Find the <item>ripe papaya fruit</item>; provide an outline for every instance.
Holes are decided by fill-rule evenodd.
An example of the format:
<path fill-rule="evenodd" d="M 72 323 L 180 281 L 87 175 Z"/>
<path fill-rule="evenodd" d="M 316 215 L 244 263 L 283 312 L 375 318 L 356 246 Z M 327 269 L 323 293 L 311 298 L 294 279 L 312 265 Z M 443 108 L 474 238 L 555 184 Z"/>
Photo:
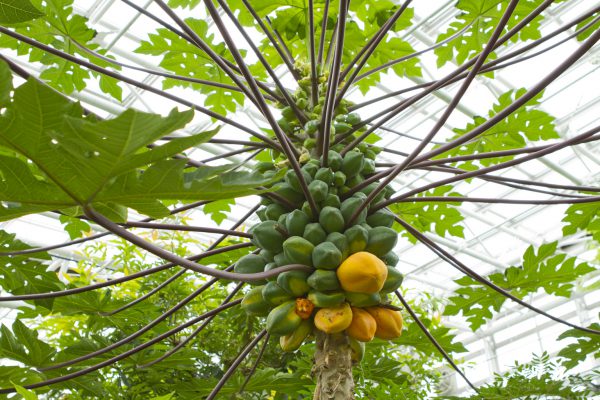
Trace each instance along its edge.
<path fill-rule="evenodd" d="M 298 193 L 303 193 L 300 183 L 299 177 L 293 169 L 289 169 L 286 173 L 284 178 L 286 183 L 295 191 Z M 301 170 L 302 175 L 307 184 L 311 183 L 312 178 L 308 172 Z"/>
<path fill-rule="evenodd" d="M 395 245 L 397 244 L 398 236 L 397 232 L 391 228 L 380 226 L 381 227 L 376 227 L 369 230 L 369 236 L 367 246 L 364 250 L 368 252 L 374 254 L 379 257 L 383 257 L 389 252 L 394 249 Z"/>
<path fill-rule="evenodd" d="M 260 255 L 254 254 L 249 254 L 240 258 L 236 263 L 233 270 L 237 273 L 245 274 L 249 274 L 263 272 L 266 263 L 264 259 Z M 262 285 L 266 283 L 265 279 L 260 281 L 249 282 L 252 285 Z"/>
<path fill-rule="evenodd" d="M 347 292 L 366 293 L 366 294 L 379 292 L 382 288 L 387 277 L 387 267 L 381 260 L 371 253 L 365 252 L 358 252 L 344 260 L 336 272 L 342 288 Z"/>
<path fill-rule="evenodd" d="M 344 292 L 345 296 L 349 304 L 354 307 L 366 307 L 375 306 L 381 304 L 381 297 L 379 293 L 364 293 L 348 292 Z"/>
<path fill-rule="evenodd" d="M 312 254 L 315 246 L 309 241 L 300 236 L 292 236 L 283 241 L 283 251 L 286 258 L 293 264 L 301 264 L 305 265 L 312 266 Z"/>
<path fill-rule="evenodd" d="M 343 332 L 351 324 L 352 318 L 352 311 L 348 303 L 342 303 L 341 305 L 334 307 L 322 308 L 317 311 L 314 318 L 314 323 L 316 328 L 328 334 Z"/>
<path fill-rule="evenodd" d="M 263 286 L 258 286 L 254 287 L 244 295 L 241 304 L 242 309 L 249 315 L 258 316 L 266 316 L 273 306 L 263 298 L 262 294 Z"/>
<path fill-rule="evenodd" d="M 354 197 L 350 197 L 342 202 L 340 209 L 343 219 L 346 224 L 349 224 L 351 216 L 363 205 L 365 200 L 361 198 Z M 365 207 L 355 219 L 354 218 L 353 224 L 359 224 L 365 222 L 367 215 L 368 210 Z"/>
<path fill-rule="evenodd" d="M 331 242 L 325 241 L 314 247 L 312 254 L 312 264 L 315 268 L 320 269 L 326 269 L 331 270 L 335 269 L 339 266 L 342 261 L 342 254 L 338 248 Z"/>
<path fill-rule="evenodd" d="M 349 178 L 353 177 L 359 173 L 362 169 L 364 161 L 364 155 L 358 151 L 353 150 L 348 152 L 347 152 L 343 158 L 343 161 L 341 169 L 348 179 Z"/>
<path fill-rule="evenodd" d="M 333 171 L 337 171 L 341 169 L 343 164 L 343 159 L 341 155 L 336 151 L 332 150 L 329 150 L 328 155 L 328 165 Z M 321 161 L 322 163 L 322 159 L 321 157 Z"/>
<path fill-rule="evenodd" d="M 370 226 L 375 227 L 381 226 L 391 228 L 394 222 L 394 214 L 386 210 L 379 210 L 366 217 L 366 221 Z"/>
<path fill-rule="evenodd" d="M 329 168 L 324 168 L 324 167 L 319 169 L 315 175 L 314 179 L 319 180 L 324 182 L 328 185 L 332 185 L 334 177 L 334 172 Z"/>
<path fill-rule="evenodd" d="M 315 201 L 315 202 L 319 202 L 323 201 L 326 197 L 328 193 L 328 185 L 324 182 L 316 179 L 311 182 L 308 186 L 309 191 Z"/>
<path fill-rule="evenodd" d="M 352 322 L 345 332 L 352 338 L 361 342 L 370 342 L 375 336 L 377 325 L 375 319 L 371 315 L 371 314 L 364 309 L 355 307 L 351 307 L 352 311 Z"/>
<path fill-rule="evenodd" d="M 276 307 L 272 310 L 269 313 L 266 320 L 266 330 L 272 335 L 286 335 L 290 334 L 296 330 L 303 320 L 295 311 L 296 307 L 295 300 L 290 300 Z"/>
<path fill-rule="evenodd" d="M 313 303 L 315 307 L 321 308 L 334 307 L 340 305 L 345 299 L 345 295 L 341 292 L 330 292 L 310 291 L 308 295 L 308 299 Z"/>
<path fill-rule="evenodd" d="M 389 293 L 393 292 L 398 289 L 401 285 L 404 277 L 402 273 L 395 268 L 391 266 L 387 265 L 388 274 L 386 280 L 382 289 L 381 290 L 382 293 Z"/>
<path fill-rule="evenodd" d="M 268 220 L 269 221 L 264 221 L 254 226 L 251 232 L 253 236 L 252 240 L 254 244 L 263 249 L 266 249 L 275 253 L 279 253 L 282 249 L 284 238 L 282 234 L 276 229 L 277 222 Z"/>
<path fill-rule="evenodd" d="M 297 209 L 292 211 L 286 215 L 285 225 L 288 233 L 292 236 L 302 236 L 304 232 L 305 227 L 309 222 L 309 217 L 302 211 Z"/>
<path fill-rule="evenodd" d="M 278 221 L 278 220 L 281 216 L 287 212 L 287 210 L 281 205 L 277 203 L 275 203 L 268 205 L 265 209 L 265 217 L 269 220 Z"/>
<path fill-rule="evenodd" d="M 341 286 L 337 277 L 336 271 L 332 270 L 316 270 L 308 277 L 307 282 L 308 285 L 315 290 L 323 292 L 340 290 Z"/>
<path fill-rule="evenodd" d="M 315 305 L 307 298 L 297 298 L 296 301 L 296 314 L 298 314 L 301 318 L 305 320 L 310 318 L 315 307 Z"/>
<path fill-rule="evenodd" d="M 349 248 L 348 241 L 345 235 L 341 233 L 337 232 L 332 232 L 327 236 L 326 241 L 334 244 L 341 253 L 341 261 L 345 260 L 349 255 Z"/>
<path fill-rule="evenodd" d="M 307 272 L 299 271 L 288 271 L 280 274 L 277 278 L 277 284 L 286 291 L 290 294 L 295 297 L 300 297 L 304 295 L 309 292 L 310 288 L 308 285 L 307 280 L 309 275 Z"/>
<path fill-rule="evenodd" d="M 306 225 L 303 235 L 303 237 L 314 245 L 318 245 L 326 240 L 327 234 L 323 228 L 319 223 L 310 223 Z"/>
<path fill-rule="evenodd" d="M 312 325 L 311 321 L 305 320 L 300 323 L 300 324 L 293 332 L 288 335 L 280 336 L 280 345 L 281 349 L 285 352 L 292 352 L 296 350 L 301 346 L 304 341 L 312 331 Z"/>
<path fill-rule="evenodd" d="M 381 258 L 386 264 L 387 265 L 393 266 L 395 267 L 398 263 L 399 262 L 399 258 L 397 254 L 396 254 L 393 249 L 392 251 L 388 252 L 385 256 Z"/>
<path fill-rule="evenodd" d="M 335 232 L 339 232 L 343 231 L 345 222 L 342 213 L 339 209 L 333 207 L 327 206 L 322 209 L 319 215 L 319 221 L 320 225 L 324 228 L 325 232 L 330 233 Z"/>
<path fill-rule="evenodd" d="M 349 337 L 349 342 L 351 350 L 351 359 L 353 364 L 359 364 L 362 360 L 364 358 L 365 348 L 365 343 L 354 339 L 355 338 Z"/>
<path fill-rule="evenodd" d="M 366 248 L 368 241 L 369 235 L 367 229 L 359 225 L 354 225 L 346 230 L 344 233 L 347 239 L 349 248 L 349 253 L 352 254 L 362 251 Z"/>
<path fill-rule="evenodd" d="M 402 332 L 403 320 L 399 311 L 397 311 L 382 307 L 370 307 L 366 309 L 376 321 L 377 327 L 375 334 L 376 337 L 386 340 L 391 340 L 400 337 Z"/>
<path fill-rule="evenodd" d="M 323 207 L 327 207 L 327 206 L 331 207 L 338 208 L 342 205 L 338 196 L 332 193 L 332 189 L 331 187 L 329 193 L 323 202 L 321 202 L 321 206 Z"/>
<path fill-rule="evenodd" d="M 273 281 L 271 281 L 264 285 L 262 289 L 262 293 L 263 299 L 269 303 L 273 306 L 277 306 L 293 299 L 291 295 Z"/>

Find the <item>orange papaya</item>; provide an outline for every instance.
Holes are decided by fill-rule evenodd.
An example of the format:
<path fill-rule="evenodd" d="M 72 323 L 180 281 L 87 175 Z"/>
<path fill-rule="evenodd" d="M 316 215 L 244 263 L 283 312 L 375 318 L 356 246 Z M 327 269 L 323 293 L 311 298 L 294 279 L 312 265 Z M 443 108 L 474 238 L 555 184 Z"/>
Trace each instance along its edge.
<path fill-rule="evenodd" d="M 390 340 L 400 337 L 401 333 L 402 333 L 403 321 L 402 317 L 399 311 L 397 311 L 382 307 L 370 307 L 365 310 L 375 319 L 377 326 L 375 336 L 381 339 Z"/>
<path fill-rule="evenodd" d="M 381 260 L 371 253 L 365 252 L 359 252 L 352 255 L 342 262 L 336 272 L 341 286 L 345 291 L 370 294 L 379 292 L 383 288 L 388 272 L 386 265 Z"/>
<path fill-rule="evenodd" d="M 352 320 L 352 311 L 348 303 L 344 303 L 339 306 L 319 309 L 315 315 L 314 319 L 314 323 L 317 328 L 318 329 L 328 334 L 341 332 L 348 328 Z"/>
<path fill-rule="evenodd" d="M 370 342 L 375 336 L 377 325 L 376 321 L 371 314 L 362 308 L 351 307 L 352 311 L 352 320 L 350 325 L 346 331 L 350 337 L 362 342 Z"/>

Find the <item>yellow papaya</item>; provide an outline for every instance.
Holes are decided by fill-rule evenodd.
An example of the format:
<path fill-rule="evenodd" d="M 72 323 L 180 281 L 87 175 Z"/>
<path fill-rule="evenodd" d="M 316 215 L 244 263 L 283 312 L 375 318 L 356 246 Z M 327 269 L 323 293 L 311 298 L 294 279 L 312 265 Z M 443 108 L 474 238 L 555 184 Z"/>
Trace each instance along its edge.
<path fill-rule="evenodd" d="M 370 342 L 375 336 L 377 325 L 376 321 L 371 314 L 364 309 L 360 308 L 351 307 L 352 313 L 352 320 L 350 325 L 346 331 L 350 337 L 362 342 Z"/>
<path fill-rule="evenodd" d="M 339 306 L 319 309 L 315 315 L 314 320 L 315 326 L 320 330 L 328 334 L 341 332 L 348 328 L 352 321 L 352 311 L 350 306 L 348 303 L 344 303 Z"/>
<path fill-rule="evenodd" d="M 304 320 L 298 327 L 295 331 L 287 335 L 280 337 L 280 346 L 284 352 L 291 352 L 297 350 L 312 330 L 312 323 L 308 320 Z"/>
<path fill-rule="evenodd" d="M 358 252 L 345 259 L 337 270 L 337 276 L 343 289 L 348 292 L 368 293 L 377 293 L 383 288 L 388 272 L 386 265 L 376 256 L 367 252 Z"/>
<path fill-rule="evenodd" d="M 399 311 L 397 311 L 382 307 L 370 307 L 365 310 L 375 319 L 377 326 L 375 336 L 381 339 L 390 340 L 400 337 L 402 331 L 403 321 L 402 317 Z"/>

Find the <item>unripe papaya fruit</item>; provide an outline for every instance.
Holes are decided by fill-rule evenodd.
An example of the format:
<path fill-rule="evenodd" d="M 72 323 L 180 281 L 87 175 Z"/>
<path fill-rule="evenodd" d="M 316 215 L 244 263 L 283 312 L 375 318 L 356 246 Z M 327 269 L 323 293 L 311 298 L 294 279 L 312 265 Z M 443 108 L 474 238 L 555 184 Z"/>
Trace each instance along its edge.
<path fill-rule="evenodd" d="M 328 167 L 332 169 L 333 171 L 337 171 L 341 169 L 343 164 L 343 159 L 341 155 L 336 151 L 333 150 L 329 150 L 328 155 Z"/>
<path fill-rule="evenodd" d="M 309 320 L 304 320 L 292 333 L 280 337 L 280 345 L 281 349 L 285 352 L 292 352 L 298 349 L 306 338 L 311 333 L 312 329 L 312 324 Z"/>
<path fill-rule="evenodd" d="M 332 193 L 332 188 L 330 188 L 329 193 L 325 199 L 321 204 L 322 207 L 327 207 L 327 206 L 336 208 L 340 209 L 338 208 L 342 205 L 338 196 Z"/>
<path fill-rule="evenodd" d="M 340 292 L 328 292 L 328 293 L 316 291 L 310 291 L 308 295 L 308 300 L 310 300 L 316 307 L 321 308 L 334 307 L 339 305 L 344 302 L 345 298 L 344 294 Z"/>
<path fill-rule="evenodd" d="M 346 331 L 349 336 L 361 342 L 370 342 L 375 336 L 377 325 L 375 319 L 365 309 L 352 307 L 352 322 Z"/>
<path fill-rule="evenodd" d="M 354 339 L 355 338 L 349 337 L 349 341 L 351 349 L 351 359 L 353 364 L 359 364 L 362 360 L 364 358 L 365 348 L 365 343 Z"/>
<path fill-rule="evenodd" d="M 313 150 L 311 149 L 315 148 L 317 142 L 316 141 L 314 138 L 306 138 L 303 143 L 303 147 L 308 150 Z"/>
<path fill-rule="evenodd" d="M 281 110 L 282 116 L 288 120 L 291 120 L 295 118 L 295 115 L 293 110 L 290 106 L 286 106 Z"/>
<path fill-rule="evenodd" d="M 373 190 L 379 186 L 379 182 L 374 182 L 364 187 L 360 192 L 366 195 L 370 195 Z M 372 202 L 372 204 L 376 204 L 380 202 L 384 199 L 385 191 L 385 189 L 375 196 Z"/>
<path fill-rule="evenodd" d="M 277 278 L 277 284 L 286 291 L 290 294 L 295 297 L 300 297 L 304 295 L 309 292 L 310 288 L 308 285 L 307 281 L 309 274 L 303 271 L 299 271 L 288 271 L 280 274 Z"/>
<path fill-rule="evenodd" d="M 393 196 L 396 192 L 391 185 L 387 185 L 389 186 L 386 186 L 384 190 L 383 189 L 385 199 L 388 199 Z"/>
<path fill-rule="evenodd" d="M 268 250 L 264 249 L 262 249 L 259 254 L 262 257 L 266 264 L 274 261 L 274 253 Z"/>
<path fill-rule="evenodd" d="M 304 129 L 307 135 L 312 136 L 313 136 L 318 129 L 320 125 L 320 121 L 318 120 L 308 120 L 304 126 Z"/>
<path fill-rule="evenodd" d="M 291 169 L 286 172 L 284 179 L 286 183 L 295 191 L 298 193 L 303 193 L 299 178 L 295 171 Z M 304 179 L 307 184 L 311 183 L 312 179 L 309 173 L 301 169 L 301 173 Z"/>
<path fill-rule="evenodd" d="M 296 206 L 300 205 L 304 201 L 304 197 L 302 193 L 293 188 L 289 184 L 285 183 L 280 183 L 274 193 L 284 198 L 292 204 Z"/>
<path fill-rule="evenodd" d="M 305 265 L 312 266 L 312 256 L 314 245 L 309 241 L 300 236 L 291 236 L 283 242 L 283 251 L 285 256 L 291 263 L 296 264 L 301 264 Z"/>
<path fill-rule="evenodd" d="M 363 176 L 359 173 L 351 177 L 348 177 L 346 181 L 346 185 L 352 188 L 362 183 L 364 180 Z"/>
<path fill-rule="evenodd" d="M 257 246 L 263 249 L 266 249 L 275 253 L 279 253 L 282 249 L 284 238 L 282 234 L 276 229 L 277 222 L 268 220 L 255 225 L 252 229 L 253 241 Z"/>
<path fill-rule="evenodd" d="M 337 232 L 341 232 L 343 230 L 345 222 L 342 213 L 339 209 L 333 207 L 327 206 L 322 209 L 319 215 L 319 223 L 324 229 L 327 233 Z"/>
<path fill-rule="evenodd" d="M 262 293 L 263 299 L 269 303 L 273 306 L 277 306 L 293 299 L 291 295 L 282 288 L 276 283 L 276 282 L 272 281 L 263 286 Z"/>
<path fill-rule="evenodd" d="M 365 158 L 363 166 L 361 173 L 364 176 L 372 174 L 376 171 L 375 162 L 374 160 L 367 158 Z"/>
<path fill-rule="evenodd" d="M 367 307 L 379 305 L 381 302 L 381 297 L 379 293 L 364 293 L 348 292 L 344 292 L 345 296 L 349 304 L 354 307 Z"/>
<path fill-rule="evenodd" d="M 279 267 L 275 262 L 270 262 L 272 263 L 267 263 L 264 268 L 264 272 L 266 272 Z M 278 276 L 274 276 L 274 277 L 267 278 L 267 281 L 271 282 L 272 281 L 276 281 L 277 277 Z"/>
<path fill-rule="evenodd" d="M 294 236 L 302 236 L 304 232 L 305 227 L 309 222 L 309 217 L 302 211 L 297 209 L 292 211 L 286 215 L 285 225 L 289 235 Z"/>
<path fill-rule="evenodd" d="M 336 171 L 334 175 L 333 184 L 334 186 L 339 187 L 343 186 L 346 182 L 346 175 L 341 171 Z"/>
<path fill-rule="evenodd" d="M 388 252 L 385 256 L 381 258 L 382 260 L 387 265 L 395 267 L 398 263 L 399 262 L 399 258 L 397 254 L 392 250 L 393 251 Z"/>
<path fill-rule="evenodd" d="M 326 269 L 331 270 L 335 269 L 339 266 L 342 261 L 342 254 L 338 248 L 333 243 L 325 241 L 314 247 L 314 251 L 312 253 L 312 264 L 315 268 L 320 269 Z"/>
<path fill-rule="evenodd" d="M 286 265 L 292 264 L 292 262 L 286 257 L 284 252 L 283 252 L 276 254 L 274 257 L 274 263 L 275 263 L 277 267 L 285 266 Z"/>
<path fill-rule="evenodd" d="M 326 240 L 327 234 L 323 228 L 319 223 L 310 223 L 306 225 L 303 236 L 306 239 L 314 245 L 318 245 Z"/>
<path fill-rule="evenodd" d="M 329 168 L 320 168 L 315 175 L 314 179 L 319 180 L 324 182 L 328 185 L 332 185 L 334 177 L 334 172 Z"/>
<path fill-rule="evenodd" d="M 347 238 L 349 249 L 350 254 L 352 254 L 362 251 L 366 248 L 368 241 L 369 235 L 367 229 L 359 225 L 355 225 L 345 230 L 344 234 Z"/>
<path fill-rule="evenodd" d="M 319 166 L 313 163 L 307 162 L 301 169 L 310 175 L 312 179 L 314 177 L 319 168 Z"/>
<path fill-rule="evenodd" d="M 279 218 L 277 220 L 278 223 L 283 230 L 286 231 L 286 220 L 287 214 L 283 213 L 285 214 L 281 214 Z"/>
<path fill-rule="evenodd" d="M 398 239 L 398 235 L 396 231 L 390 228 L 379 226 L 381 227 L 376 227 L 369 230 L 369 236 L 367 246 L 365 250 L 370 253 L 374 254 L 379 257 L 383 257 L 389 252 L 394 249 Z"/>
<path fill-rule="evenodd" d="M 366 309 L 376 321 L 377 327 L 375 336 L 381 339 L 390 340 L 400 337 L 402 332 L 403 320 L 399 311 L 397 311 L 382 307 L 370 307 Z"/>
<path fill-rule="evenodd" d="M 337 247 L 340 252 L 342 257 L 340 262 L 346 259 L 349 255 L 349 248 L 348 241 L 345 235 L 341 233 L 337 232 L 332 232 L 327 236 L 326 241 L 333 243 Z"/>
<path fill-rule="evenodd" d="M 366 221 L 370 226 L 375 227 L 381 226 L 391 228 L 394 222 L 394 214 L 386 210 L 379 210 L 366 217 Z"/>
<path fill-rule="evenodd" d="M 263 173 L 269 170 L 274 170 L 275 168 L 274 164 L 272 162 L 268 162 L 264 161 L 263 162 L 259 162 L 254 166 L 254 170 L 258 172 Z"/>
<path fill-rule="evenodd" d="M 355 113 L 349 113 L 351 114 L 346 114 L 345 122 L 351 125 L 356 125 L 360 123 L 361 121 L 359 114 Z"/>
<path fill-rule="evenodd" d="M 266 316 L 271 309 L 272 305 L 265 300 L 262 295 L 263 286 L 257 286 L 248 291 L 242 299 L 241 306 L 248 315 L 261 316 Z"/>
<path fill-rule="evenodd" d="M 398 289 L 401 285 L 404 277 L 402 273 L 393 267 L 388 265 L 387 267 L 388 273 L 386 280 L 382 289 L 381 290 L 382 293 L 390 293 Z"/>
<path fill-rule="evenodd" d="M 285 214 L 287 210 L 281 205 L 277 203 L 275 203 L 268 205 L 265 209 L 265 215 L 268 220 L 270 220 L 277 221 L 280 217 L 281 215 Z"/>
<path fill-rule="evenodd" d="M 266 263 L 264 259 L 260 255 L 254 254 L 249 254 L 240 258 L 236 263 L 233 270 L 237 273 L 246 274 L 251 274 L 256 273 L 263 272 Z M 265 279 L 260 281 L 250 282 L 250 284 L 255 285 L 262 285 L 266 283 Z"/>
<path fill-rule="evenodd" d="M 338 123 L 334 123 L 335 132 L 339 134 L 341 134 L 349 132 L 352 128 L 352 126 L 346 123 L 342 122 L 336 122 Z"/>
<path fill-rule="evenodd" d="M 266 216 L 266 208 L 262 208 L 258 210 L 257 209 L 256 213 L 260 220 L 261 221 L 265 221 L 269 219 Z"/>
<path fill-rule="evenodd" d="M 318 291 L 323 292 L 340 290 L 341 286 L 337 277 L 336 271 L 332 270 L 316 270 L 308 277 L 307 282 L 310 287 Z"/>
<path fill-rule="evenodd" d="M 268 315 L 266 321 L 266 330 L 273 335 L 286 335 L 290 334 L 296 330 L 303 320 L 295 311 L 296 305 L 295 300 L 291 300 L 280 305 L 271 310 Z"/>
<path fill-rule="evenodd" d="M 348 292 L 367 293 L 376 293 L 381 290 L 387 277 L 387 267 L 381 260 L 371 253 L 365 252 L 358 252 L 344 260 L 336 272 L 341 285 L 344 290 Z"/>
<path fill-rule="evenodd" d="M 313 213 L 308 201 L 304 201 L 302 205 L 301 210 L 303 212 L 308 216 L 310 220 L 314 220 L 316 217 Z"/>
<path fill-rule="evenodd" d="M 309 191 L 315 201 L 315 202 L 319 202 L 323 201 L 326 197 L 328 193 L 328 185 L 324 182 L 316 179 L 311 182 L 308 186 Z"/>
<path fill-rule="evenodd" d="M 328 334 L 343 332 L 351 324 L 352 318 L 352 311 L 348 303 L 343 303 L 340 305 L 335 307 L 323 308 L 317 311 L 314 318 L 314 323 L 317 328 L 318 329 Z"/>
<path fill-rule="evenodd" d="M 362 169 L 364 161 L 364 156 L 361 152 L 352 150 L 344 155 L 343 160 L 341 171 L 345 174 L 348 179 L 358 174 Z"/>
<path fill-rule="evenodd" d="M 364 199 L 355 197 L 350 197 L 342 202 L 340 209 L 340 211 L 346 224 L 349 224 L 351 216 L 364 204 Z M 368 209 L 365 207 L 355 219 L 354 218 L 353 224 L 358 224 L 362 223 L 366 220 Z"/>

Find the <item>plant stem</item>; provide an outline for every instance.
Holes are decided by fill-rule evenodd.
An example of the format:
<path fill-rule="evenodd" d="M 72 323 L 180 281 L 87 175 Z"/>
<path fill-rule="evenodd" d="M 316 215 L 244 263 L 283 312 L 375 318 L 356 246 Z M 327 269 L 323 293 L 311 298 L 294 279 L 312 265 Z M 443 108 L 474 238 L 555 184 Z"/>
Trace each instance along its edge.
<path fill-rule="evenodd" d="M 344 333 L 329 335 L 316 330 L 316 347 L 313 367 L 311 373 L 316 382 L 313 400 L 350 400 L 354 399 L 354 385 L 352 369 L 351 349 L 348 338 Z"/>

